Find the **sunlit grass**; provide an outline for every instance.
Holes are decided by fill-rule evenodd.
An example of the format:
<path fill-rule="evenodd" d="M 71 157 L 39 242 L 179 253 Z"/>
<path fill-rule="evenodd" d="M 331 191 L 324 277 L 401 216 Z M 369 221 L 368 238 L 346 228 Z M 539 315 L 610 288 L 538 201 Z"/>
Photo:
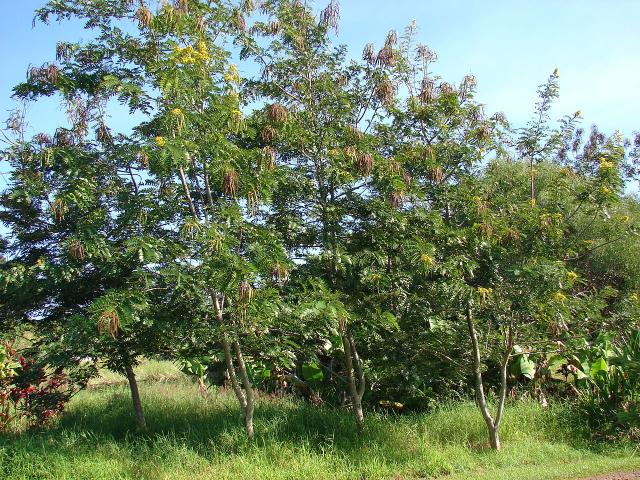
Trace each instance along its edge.
<path fill-rule="evenodd" d="M 207 399 L 198 395 L 196 385 L 178 374 L 171 382 L 146 381 L 140 384 L 149 428 L 145 434 L 136 433 L 128 390 L 124 384 L 91 389 L 76 396 L 64 417 L 47 430 L 11 437 L 0 437 L 0 478 L 15 479 L 297 479 L 408 479 L 442 477 L 454 479 L 563 479 L 610 471 L 640 469 L 640 459 L 631 445 L 595 446 L 588 443 L 584 430 L 566 421 L 569 411 L 560 404 L 544 409 L 533 403 L 518 402 L 509 406 L 503 427 L 503 452 L 496 453 L 486 449 L 486 435 L 481 417 L 472 403 L 445 406 L 433 413 L 404 415 L 369 413 L 365 430 L 359 435 L 353 427 L 353 420 L 347 411 L 327 407 L 318 408 L 294 399 L 261 398 L 256 413 L 256 439 L 250 443 L 245 437 L 235 399 L 229 392 L 213 390 Z M 139 375 L 174 368 L 169 364 L 143 366 Z"/>

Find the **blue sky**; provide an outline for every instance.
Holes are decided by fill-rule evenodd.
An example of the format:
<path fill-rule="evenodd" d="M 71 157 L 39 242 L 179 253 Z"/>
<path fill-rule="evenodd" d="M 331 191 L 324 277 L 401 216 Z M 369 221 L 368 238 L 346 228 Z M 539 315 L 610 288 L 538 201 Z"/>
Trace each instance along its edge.
<path fill-rule="evenodd" d="M 555 118 L 581 109 L 586 127 L 595 122 L 608 133 L 617 128 L 627 135 L 640 128 L 640 31 L 637 21 L 640 16 L 640 1 L 636 0 L 520 0 L 394 0 L 341 0 L 341 27 L 338 41 L 349 45 L 352 56 L 359 56 L 364 45 L 370 41 L 380 45 L 389 29 L 400 31 L 414 19 L 420 28 L 418 39 L 438 54 L 435 72 L 450 82 L 457 82 L 466 74 L 473 73 L 478 79 L 478 99 L 487 105 L 487 112 L 503 111 L 515 125 L 523 125 L 531 114 L 537 86 L 558 66 L 560 73 L 561 96 L 553 112 Z M 44 0 L 20 0 L 11 2 L 0 18 L 0 57 L 2 61 L 0 72 L 0 115 L 4 119 L 11 104 L 11 88 L 24 78 L 29 64 L 38 65 L 54 57 L 55 43 L 59 40 L 75 40 L 89 37 L 78 24 L 31 25 L 33 12 Z M 30 108 L 30 121 L 35 131 L 52 129 L 62 116 L 55 100 Z M 316 8 L 324 7 L 325 0 L 315 2 Z M 117 124 L 126 119 L 114 118 Z"/>

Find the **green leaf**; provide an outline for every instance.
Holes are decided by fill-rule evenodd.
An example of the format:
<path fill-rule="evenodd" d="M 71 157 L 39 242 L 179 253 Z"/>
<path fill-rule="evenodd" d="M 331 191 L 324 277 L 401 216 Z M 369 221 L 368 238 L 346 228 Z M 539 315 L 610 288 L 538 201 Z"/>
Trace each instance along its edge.
<path fill-rule="evenodd" d="M 315 361 L 308 364 L 304 364 L 302 367 L 302 372 L 304 379 L 310 382 L 319 382 L 323 380 L 324 374 L 320 366 Z"/>

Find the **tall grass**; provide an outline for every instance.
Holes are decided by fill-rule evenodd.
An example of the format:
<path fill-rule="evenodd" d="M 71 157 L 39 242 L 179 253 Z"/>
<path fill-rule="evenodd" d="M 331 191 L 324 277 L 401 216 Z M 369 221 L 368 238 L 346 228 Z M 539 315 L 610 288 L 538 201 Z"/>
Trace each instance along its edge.
<path fill-rule="evenodd" d="M 256 438 L 251 442 L 246 439 L 234 395 L 223 390 L 213 390 L 208 398 L 198 396 L 196 386 L 183 377 L 177 376 L 172 382 L 146 382 L 141 387 L 149 429 L 143 434 L 136 434 L 128 389 L 122 384 L 84 391 L 74 399 L 65 415 L 47 429 L 22 435 L 0 437 L 0 478 L 15 479 L 253 479 L 353 479 L 480 478 L 565 479 L 599 472 L 640 468 L 640 461 L 632 445 L 594 446 L 588 443 L 584 429 L 564 420 L 570 411 L 560 404 L 544 409 L 533 403 L 515 403 L 508 406 L 502 432 L 504 450 L 499 453 L 487 450 L 486 429 L 474 404 L 446 405 L 432 413 L 401 415 L 371 412 L 361 435 L 355 431 L 352 416 L 347 411 L 326 407 L 314 407 L 297 400 L 260 397 L 256 414 Z"/>

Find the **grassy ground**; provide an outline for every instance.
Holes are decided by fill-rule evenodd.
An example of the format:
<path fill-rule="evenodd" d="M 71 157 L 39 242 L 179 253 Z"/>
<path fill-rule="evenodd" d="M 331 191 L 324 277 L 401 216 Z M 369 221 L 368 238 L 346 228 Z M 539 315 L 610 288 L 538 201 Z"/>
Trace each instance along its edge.
<path fill-rule="evenodd" d="M 330 408 L 316 408 L 294 400 L 261 398 L 256 414 L 256 437 L 253 443 L 247 441 L 242 430 L 239 411 L 233 396 L 223 391 L 215 392 L 207 399 L 198 396 L 195 385 L 180 376 L 172 366 L 155 364 L 144 365 L 139 375 L 150 380 L 140 386 L 150 431 L 144 434 L 135 433 L 129 395 L 123 378 L 112 377 L 106 386 L 86 391 L 76 397 L 63 417 L 47 430 L 11 437 L 0 437 L 0 479 L 154 479 L 252 479 L 412 479 L 437 477 L 447 479 L 568 479 L 599 473 L 640 469 L 640 458 L 632 445 L 596 446 L 588 444 L 580 428 L 566 426 L 567 410 L 560 406 L 543 409 L 533 403 L 517 403 L 509 407 L 503 426 L 503 452 L 497 453 L 486 450 L 486 435 L 480 415 L 472 404 L 461 404 L 445 407 L 435 413 L 399 416 L 376 413 L 368 415 L 366 429 L 360 437 L 354 432 L 352 419 L 347 412 Z M 169 382 L 152 381 L 159 378 L 171 378 Z"/>

